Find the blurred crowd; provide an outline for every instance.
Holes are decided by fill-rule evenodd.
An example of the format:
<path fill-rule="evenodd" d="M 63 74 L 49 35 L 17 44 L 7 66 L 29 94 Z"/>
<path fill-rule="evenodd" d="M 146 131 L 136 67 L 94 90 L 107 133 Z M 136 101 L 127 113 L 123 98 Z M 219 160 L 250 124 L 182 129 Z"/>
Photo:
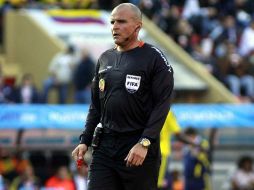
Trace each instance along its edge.
<path fill-rule="evenodd" d="M 144 13 L 151 19 L 167 34 L 172 38 L 187 52 L 197 61 L 202 63 L 206 66 L 207 70 L 225 85 L 240 100 L 246 102 L 252 102 L 254 97 L 254 21 L 254 0 L 196 0 L 144 1 L 140 0 L 140 6 Z M 150 4 L 147 2 L 154 2 Z"/>
<path fill-rule="evenodd" d="M 48 98 L 51 90 L 54 89 L 58 92 L 58 103 L 63 104 L 67 103 L 67 99 L 72 86 L 74 89 L 74 103 L 81 104 L 89 104 L 91 100 L 91 83 L 93 76 L 95 68 L 95 64 L 89 54 L 87 50 L 76 50 L 74 46 L 68 45 L 65 50 L 56 54 L 53 58 L 48 67 L 49 75 L 43 82 L 43 86 L 41 90 L 37 88 L 34 82 L 34 77 L 32 73 L 25 73 L 22 77 L 20 84 L 15 84 L 15 80 L 7 80 L 10 78 L 4 76 L 0 69 L 0 103 L 4 103 L 11 104 L 18 103 L 29 104 L 48 103 Z"/>
<path fill-rule="evenodd" d="M 38 151 L 22 152 L 21 150 L 15 151 L 3 148 L 0 147 L 0 189 L 3 190 L 87 190 L 88 165 L 90 161 L 89 157 L 85 159 L 87 161 L 81 167 L 77 167 L 77 164 L 73 162 L 68 152 L 62 151 L 54 151 L 48 152 Z M 249 155 L 239 155 L 234 167 L 227 175 L 224 182 L 228 188 L 224 187 L 221 189 L 230 190 L 254 190 L 254 181 L 253 158 Z M 186 148 L 190 150 L 187 144 L 183 149 L 179 151 L 182 155 L 180 159 L 183 161 L 184 169 L 183 171 L 178 168 L 171 167 L 167 177 L 168 181 L 168 190 L 184 190 L 184 185 L 188 179 L 194 179 L 189 176 L 192 172 L 190 171 L 192 166 L 191 162 L 196 163 L 200 158 L 192 155 L 186 167 L 186 160 L 188 160 L 189 154 Z M 201 173 L 199 177 L 205 177 L 205 174 Z M 192 182 L 194 186 L 194 183 L 199 184 L 198 180 Z M 195 168 L 195 176 L 197 172 Z"/>
<path fill-rule="evenodd" d="M 148 17 L 152 20 L 167 34 L 197 61 L 202 63 L 206 66 L 207 70 L 223 83 L 226 87 L 230 89 L 232 93 L 242 101 L 252 102 L 254 97 L 254 74 L 253 70 L 254 62 L 254 0 L 225 0 L 221 1 L 217 0 L 192 0 L 150 1 L 143 1 L 141 0 L 139 6 Z"/>
<path fill-rule="evenodd" d="M 4 148 L 0 148 L 0 189 L 3 190 L 69 190 L 86 190 L 88 168 L 86 164 L 85 164 L 78 168 L 75 164 L 71 162 L 69 156 L 64 153 L 59 152 L 50 154 L 52 156 L 47 156 L 39 152 L 30 153 L 30 154 L 26 156 L 19 151 L 15 152 L 11 152 Z"/>

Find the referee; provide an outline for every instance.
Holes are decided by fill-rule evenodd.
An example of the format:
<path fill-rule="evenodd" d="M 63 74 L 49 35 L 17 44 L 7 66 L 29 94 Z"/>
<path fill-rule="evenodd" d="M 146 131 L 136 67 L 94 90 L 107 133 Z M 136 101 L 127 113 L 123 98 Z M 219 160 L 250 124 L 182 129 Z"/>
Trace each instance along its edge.
<path fill-rule="evenodd" d="M 138 39 L 138 34 L 142 26 L 142 18 L 141 11 L 134 5 L 130 3 L 123 3 L 114 8 L 111 14 L 111 30 L 114 42 L 116 46 L 103 53 L 98 60 L 92 87 L 92 100 L 86 122 L 85 129 L 80 137 L 80 144 L 73 150 L 72 155 L 76 161 L 83 158 L 89 146 L 93 147 L 92 159 L 89 170 L 88 181 L 88 190 L 155 190 L 157 186 L 158 173 L 160 165 L 160 132 L 167 115 L 170 105 L 171 95 L 174 83 L 173 76 L 173 70 L 163 53 L 157 48 Z"/>

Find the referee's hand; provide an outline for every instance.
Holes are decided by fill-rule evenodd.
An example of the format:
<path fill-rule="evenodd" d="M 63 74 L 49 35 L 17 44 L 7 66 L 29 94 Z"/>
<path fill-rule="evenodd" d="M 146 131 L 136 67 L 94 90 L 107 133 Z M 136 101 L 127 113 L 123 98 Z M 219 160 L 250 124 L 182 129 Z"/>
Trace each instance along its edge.
<path fill-rule="evenodd" d="M 72 158 L 73 157 L 75 161 L 79 160 L 84 158 L 85 153 L 87 152 L 88 148 L 86 144 L 80 144 L 73 150 L 72 154 Z"/>
<path fill-rule="evenodd" d="M 142 165 L 144 161 L 148 151 L 148 149 L 144 147 L 139 143 L 137 143 L 137 144 L 133 146 L 133 147 L 129 152 L 126 158 L 125 157 L 126 165 L 127 167 L 138 166 Z"/>

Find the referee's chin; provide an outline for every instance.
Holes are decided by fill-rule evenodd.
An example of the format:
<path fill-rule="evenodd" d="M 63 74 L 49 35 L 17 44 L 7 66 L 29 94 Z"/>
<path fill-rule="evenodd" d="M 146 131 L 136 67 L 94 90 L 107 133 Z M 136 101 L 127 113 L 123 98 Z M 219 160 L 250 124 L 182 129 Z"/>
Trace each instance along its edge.
<path fill-rule="evenodd" d="M 118 38 L 114 38 L 113 40 L 114 40 L 115 45 L 120 46 L 125 46 L 128 40 L 128 38 L 126 38 L 122 40 Z"/>

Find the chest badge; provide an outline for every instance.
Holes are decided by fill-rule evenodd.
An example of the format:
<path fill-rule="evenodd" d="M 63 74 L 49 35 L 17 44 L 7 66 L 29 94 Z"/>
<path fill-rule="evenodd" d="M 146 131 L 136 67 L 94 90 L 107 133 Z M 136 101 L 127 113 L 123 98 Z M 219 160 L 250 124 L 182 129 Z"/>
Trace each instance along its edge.
<path fill-rule="evenodd" d="M 130 93 L 134 93 L 138 90 L 140 86 L 141 76 L 130 75 L 126 75 L 126 80 L 125 84 L 126 90 Z"/>
<path fill-rule="evenodd" d="M 105 80 L 104 79 L 100 79 L 99 82 L 99 87 L 100 91 L 102 91 L 103 92 L 105 88 Z"/>

